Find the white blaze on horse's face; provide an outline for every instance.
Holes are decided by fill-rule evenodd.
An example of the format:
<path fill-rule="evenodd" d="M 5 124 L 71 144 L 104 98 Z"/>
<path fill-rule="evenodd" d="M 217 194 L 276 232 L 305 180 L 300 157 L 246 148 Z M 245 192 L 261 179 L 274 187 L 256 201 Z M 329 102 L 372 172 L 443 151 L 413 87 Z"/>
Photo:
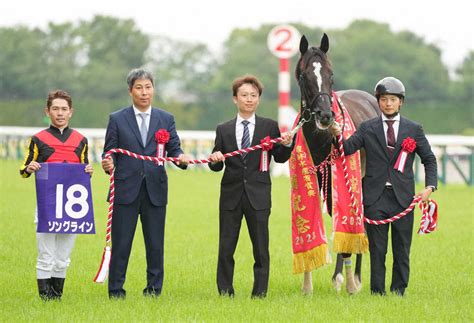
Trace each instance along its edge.
<path fill-rule="evenodd" d="M 313 62 L 314 71 L 313 69 L 313 71 L 316 77 L 318 87 L 318 91 L 321 92 L 322 87 L 322 83 L 321 70 L 322 66 L 320 62 Z M 315 118 L 316 127 L 322 130 L 327 130 L 329 126 L 330 125 L 324 126 L 323 126 L 318 118 Z"/>
<path fill-rule="evenodd" d="M 313 69 L 313 71 L 316 77 L 318 86 L 318 91 L 321 92 L 322 83 L 321 70 L 322 66 L 320 62 L 313 62 L 314 71 Z"/>

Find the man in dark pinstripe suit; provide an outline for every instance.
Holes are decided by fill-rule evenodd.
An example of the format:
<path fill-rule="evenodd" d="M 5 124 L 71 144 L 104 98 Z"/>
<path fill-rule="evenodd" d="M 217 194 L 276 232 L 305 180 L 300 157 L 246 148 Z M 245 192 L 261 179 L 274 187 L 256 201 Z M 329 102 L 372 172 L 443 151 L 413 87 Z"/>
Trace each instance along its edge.
<path fill-rule="evenodd" d="M 258 144 L 267 136 L 271 138 L 280 137 L 280 132 L 276 121 L 255 115 L 263 88 L 260 82 L 256 77 L 249 75 L 236 79 L 232 85 L 233 95 L 233 101 L 239 111 L 236 117 L 217 126 L 214 150 L 209 159 L 213 162 L 208 166 L 214 171 L 220 171 L 226 165 L 221 184 L 219 211 L 219 250 L 217 274 L 217 285 L 220 295 L 234 296 L 233 278 L 234 268 L 234 261 L 233 257 L 238 240 L 242 218 L 245 217 L 253 248 L 254 262 L 254 284 L 251 297 L 265 297 L 268 289 L 269 271 L 269 242 L 268 223 L 271 205 L 271 181 L 269 171 L 260 171 L 260 161 L 262 150 L 254 151 L 241 156 L 237 156 L 225 159 L 223 154 Z M 285 133 L 281 144 L 275 144 L 268 154 L 269 161 L 273 157 L 276 162 L 282 163 L 288 160 L 292 151 L 290 133 Z"/>
<path fill-rule="evenodd" d="M 415 160 L 415 153 L 420 157 L 425 171 L 425 189 L 416 195 L 422 196 L 422 201 L 426 202 L 432 192 L 436 190 L 437 184 L 437 162 L 421 125 L 400 115 L 399 111 L 404 101 L 405 95 L 405 88 L 401 81 L 392 77 L 386 77 L 378 82 L 375 88 L 375 93 L 382 115 L 362 123 L 359 128 L 351 137 L 344 141 L 344 152 L 349 155 L 364 147 L 366 154 L 366 174 L 363 180 L 363 193 L 364 213 L 367 218 L 374 220 L 380 220 L 387 219 L 405 210 L 411 203 L 415 194 L 415 183 L 413 169 L 413 164 Z M 403 296 L 409 280 L 409 259 L 414 220 L 413 211 L 391 224 L 379 225 L 366 224 L 371 261 L 371 293 L 385 295 L 385 264 L 388 242 L 388 234 L 390 226 L 392 231 L 392 240 L 393 262 L 391 292 Z M 404 140 L 416 142 L 416 147 L 413 152 L 408 153 L 402 169 L 394 167 L 402 150 Z M 339 125 L 335 125 L 332 130 L 336 135 L 340 133 Z"/>

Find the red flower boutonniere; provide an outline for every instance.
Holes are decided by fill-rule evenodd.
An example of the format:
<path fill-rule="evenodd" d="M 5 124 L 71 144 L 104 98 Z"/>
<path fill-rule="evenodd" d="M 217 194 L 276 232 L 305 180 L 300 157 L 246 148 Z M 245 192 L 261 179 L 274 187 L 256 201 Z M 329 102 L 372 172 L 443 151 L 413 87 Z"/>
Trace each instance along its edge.
<path fill-rule="evenodd" d="M 402 147 L 402 151 L 400 153 L 394 166 L 394 170 L 395 169 L 403 173 L 406 161 L 408 154 L 413 152 L 416 148 L 416 142 L 413 138 L 409 137 L 408 137 L 403 140 L 401 147 Z"/>
<path fill-rule="evenodd" d="M 261 159 L 260 164 L 260 171 L 263 172 L 268 172 L 270 159 L 269 159 L 268 155 L 268 151 L 272 149 L 273 148 L 273 144 L 271 141 L 271 137 L 267 136 L 261 140 L 260 144 L 262 147 Z"/>
<path fill-rule="evenodd" d="M 410 153 L 414 151 L 416 148 L 416 142 L 413 138 L 409 137 L 405 138 L 401 145 L 402 149 Z"/>
<path fill-rule="evenodd" d="M 272 149 L 273 147 L 273 143 L 271 142 L 271 138 L 268 136 L 267 136 L 261 140 L 260 143 L 262 146 L 262 150 L 263 150 L 267 151 Z"/>
<path fill-rule="evenodd" d="M 165 129 L 159 129 L 159 130 L 155 132 L 155 141 L 156 139 L 157 143 L 161 143 L 165 144 L 168 143 L 170 137 L 169 132 Z"/>
<path fill-rule="evenodd" d="M 159 129 L 159 130 L 155 132 L 155 139 L 157 143 L 157 150 L 156 157 L 160 158 L 164 158 L 165 146 L 169 141 L 170 136 L 168 131 L 165 129 Z M 158 165 L 163 166 L 163 162 L 162 161 L 158 161 Z"/>

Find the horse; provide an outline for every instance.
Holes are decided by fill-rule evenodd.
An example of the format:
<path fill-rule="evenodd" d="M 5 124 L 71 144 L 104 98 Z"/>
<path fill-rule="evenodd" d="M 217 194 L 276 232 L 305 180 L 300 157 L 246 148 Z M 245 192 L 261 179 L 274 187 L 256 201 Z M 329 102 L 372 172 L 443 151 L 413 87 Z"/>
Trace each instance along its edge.
<path fill-rule="evenodd" d="M 302 130 L 315 166 L 318 165 L 327 159 L 332 150 L 333 137 L 329 130 L 334 120 L 334 114 L 331 110 L 333 86 L 333 72 L 332 65 L 327 55 L 329 48 L 329 37 L 324 33 L 319 47 L 309 47 L 308 41 L 303 34 L 299 45 L 300 57 L 296 65 L 295 74 L 301 93 L 301 107 L 300 116 L 310 121 L 303 124 Z M 363 91 L 350 89 L 335 92 L 346 108 L 356 128 L 364 121 L 381 115 L 376 99 L 369 93 Z M 351 294 L 358 292 L 362 286 L 361 273 L 362 255 L 357 253 L 355 271 L 354 276 L 351 271 L 346 269 L 346 289 Z M 335 290 L 339 292 L 344 281 L 342 273 L 343 265 L 343 258 L 350 257 L 352 254 L 338 254 L 335 269 L 332 279 Z M 312 293 L 312 281 L 311 272 L 304 272 L 303 293 Z M 328 212 L 331 216 L 331 185 L 327 185 L 326 202 Z M 365 173 L 365 153 L 361 150 L 361 164 L 362 178 Z M 323 176 L 319 171 L 317 175 L 319 187 L 323 188 Z M 331 183 L 330 172 L 328 172 L 329 179 L 325 183 Z"/>

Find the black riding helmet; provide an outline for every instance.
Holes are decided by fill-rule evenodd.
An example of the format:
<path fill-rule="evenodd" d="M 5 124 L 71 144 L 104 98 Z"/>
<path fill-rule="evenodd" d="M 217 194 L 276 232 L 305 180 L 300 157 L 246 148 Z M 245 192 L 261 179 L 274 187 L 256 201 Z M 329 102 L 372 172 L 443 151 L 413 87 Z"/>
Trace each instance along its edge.
<path fill-rule="evenodd" d="M 402 99 L 404 99 L 405 95 L 405 88 L 402 82 L 399 80 L 393 77 L 385 77 L 378 82 L 375 87 L 375 96 L 378 100 L 381 95 L 386 94 L 390 94 L 395 95 Z"/>

